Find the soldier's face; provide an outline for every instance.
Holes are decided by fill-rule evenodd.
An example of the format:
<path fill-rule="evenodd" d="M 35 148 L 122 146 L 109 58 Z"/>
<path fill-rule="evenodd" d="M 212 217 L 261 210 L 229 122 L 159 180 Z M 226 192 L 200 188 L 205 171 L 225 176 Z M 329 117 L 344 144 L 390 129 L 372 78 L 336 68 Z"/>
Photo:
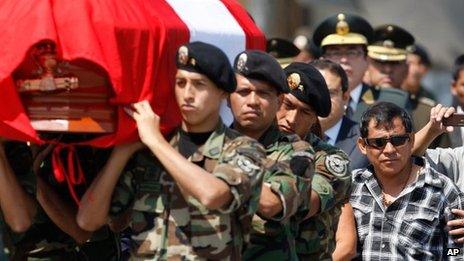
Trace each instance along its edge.
<path fill-rule="evenodd" d="M 348 102 L 349 98 L 349 94 L 348 91 L 344 92 L 342 90 L 340 77 L 339 77 L 328 70 L 320 70 L 320 71 L 324 78 L 327 84 L 329 90 L 331 102 L 331 111 L 328 117 L 323 118 L 319 116 L 319 119 L 322 129 L 324 132 L 328 129 L 335 125 L 343 116 L 345 111 L 345 106 Z"/>
<path fill-rule="evenodd" d="M 315 111 L 311 107 L 305 103 L 297 99 L 294 95 L 290 94 L 285 94 L 283 102 L 277 114 L 277 118 L 279 129 L 286 132 L 296 134 L 303 139 L 307 135 L 311 127 L 315 124 L 317 120 L 317 116 Z"/>
<path fill-rule="evenodd" d="M 256 136 L 252 134 L 260 134 L 268 128 L 274 122 L 276 113 L 281 103 L 282 96 L 278 94 L 276 89 L 266 82 L 258 80 L 250 79 L 236 73 L 237 85 L 236 91 L 230 95 L 229 102 L 230 107 L 234 116 L 234 127 L 239 131 L 249 136 Z"/>
<path fill-rule="evenodd" d="M 176 99 L 183 119 L 182 126 L 186 131 L 197 132 L 204 132 L 212 130 L 215 126 L 219 118 L 219 109 L 222 99 L 227 98 L 227 93 L 216 87 L 216 85 L 204 75 L 197 73 L 184 70 L 178 70 L 176 74 L 175 91 Z"/>
<path fill-rule="evenodd" d="M 414 143 L 414 135 L 409 134 L 410 139 L 401 145 L 395 146 L 389 141 L 382 149 L 367 145 L 363 139 L 359 138 L 358 141 L 358 146 L 361 152 L 366 155 L 369 161 L 373 165 L 376 174 L 377 174 L 391 177 L 401 172 L 411 164 L 410 160 L 412 153 L 412 147 Z M 392 125 L 387 128 L 384 126 L 376 126 L 377 123 L 373 118 L 368 126 L 368 139 L 373 138 L 387 138 L 392 136 L 405 135 L 406 131 L 401 119 L 397 117 L 393 119 Z"/>
<path fill-rule="evenodd" d="M 381 61 L 369 58 L 369 63 L 368 72 L 372 85 L 375 86 L 395 88 L 401 88 L 402 84 L 406 77 L 408 73 L 408 67 L 405 61 Z"/>
<path fill-rule="evenodd" d="M 363 45 L 331 45 L 324 47 L 325 51 L 323 57 L 324 58 L 340 64 L 345 71 L 347 75 L 349 82 L 349 91 L 353 90 L 357 86 L 362 83 L 363 77 L 367 69 L 368 65 L 364 47 Z"/>
<path fill-rule="evenodd" d="M 407 55 L 407 63 L 408 67 L 409 67 L 407 76 L 404 82 L 403 83 L 403 88 L 407 91 L 417 91 L 414 89 L 419 87 L 422 79 L 428 71 L 428 67 L 424 64 L 422 63 L 420 57 L 417 55 L 412 53 Z"/>
<path fill-rule="evenodd" d="M 451 92 L 453 96 L 457 98 L 461 107 L 464 106 L 464 70 L 461 70 L 458 75 L 458 76 L 457 80 L 452 82 L 451 88 Z"/>

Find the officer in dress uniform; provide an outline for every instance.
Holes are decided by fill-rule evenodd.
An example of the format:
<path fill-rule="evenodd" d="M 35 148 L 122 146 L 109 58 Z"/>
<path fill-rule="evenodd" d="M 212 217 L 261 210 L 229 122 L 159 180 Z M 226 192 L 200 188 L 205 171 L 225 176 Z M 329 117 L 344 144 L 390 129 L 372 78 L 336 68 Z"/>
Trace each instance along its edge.
<path fill-rule="evenodd" d="M 367 46 L 374 40 L 374 32 L 372 27 L 366 20 L 359 16 L 350 14 L 340 13 L 327 18 L 319 24 L 314 33 L 313 38 L 314 43 L 322 49 L 322 58 L 331 60 L 340 64 L 347 74 L 349 82 L 350 100 L 347 107 L 346 115 L 358 123 L 362 114 L 370 105 L 377 101 L 387 101 L 392 102 L 402 107 L 408 106 L 408 95 L 404 91 L 393 89 L 382 89 L 378 86 L 373 87 L 362 81 L 368 66 Z"/>

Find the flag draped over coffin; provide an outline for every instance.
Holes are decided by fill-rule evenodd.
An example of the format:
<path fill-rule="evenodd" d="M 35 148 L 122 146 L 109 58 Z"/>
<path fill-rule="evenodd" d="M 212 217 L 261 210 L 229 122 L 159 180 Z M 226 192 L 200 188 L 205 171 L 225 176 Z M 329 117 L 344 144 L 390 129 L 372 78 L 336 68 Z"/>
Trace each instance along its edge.
<path fill-rule="evenodd" d="M 0 135 L 12 139 L 41 143 L 43 142 L 32 127 L 22 105 L 11 74 L 24 60 L 27 52 L 33 45 L 43 40 L 50 40 L 56 43 L 59 55 L 62 59 L 70 61 L 81 59 L 89 60 L 104 69 L 108 74 L 114 93 L 110 103 L 117 105 L 124 105 L 146 99 L 150 101 L 154 110 L 161 118 L 161 128 L 165 134 L 178 125 L 180 117 L 173 93 L 175 69 L 175 56 L 178 46 L 193 41 L 204 41 L 215 45 L 223 49 L 231 61 L 237 53 L 245 49 L 265 49 L 265 38 L 244 9 L 234 0 L 48 0 L 2 0 L 0 6 Z M 119 106 L 117 129 L 115 133 L 100 137 L 86 143 L 98 147 L 106 147 L 136 138 L 136 124 L 123 113 L 122 106 Z"/>

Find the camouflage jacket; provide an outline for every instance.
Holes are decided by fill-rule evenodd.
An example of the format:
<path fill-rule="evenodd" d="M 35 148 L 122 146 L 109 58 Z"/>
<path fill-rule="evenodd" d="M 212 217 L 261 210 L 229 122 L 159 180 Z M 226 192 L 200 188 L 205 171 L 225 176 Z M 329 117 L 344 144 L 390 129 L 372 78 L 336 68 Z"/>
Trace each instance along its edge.
<path fill-rule="evenodd" d="M 249 239 L 249 234 L 251 227 L 251 218 L 257 209 L 266 159 L 264 148 L 255 140 L 242 136 L 230 129 L 220 122 L 205 144 L 199 147 L 189 141 L 177 132 L 171 140 L 171 145 L 179 151 L 190 150 L 192 153 L 188 160 L 200 166 L 229 185 L 233 196 L 232 201 L 228 207 L 220 210 L 208 210 L 193 198 L 184 198 L 175 182 L 151 153 L 146 150 L 136 153 L 128 164 L 114 192 L 111 210 L 111 215 L 122 217 L 129 212 L 131 216 L 128 224 L 132 231 L 132 257 L 148 258 L 158 260 L 174 259 L 191 260 L 240 260 L 243 247 Z"/>
<path fill-rule="evenodd" d="M 78 260 L 82 258 L 113 260 L 117 258 L 117 248 L 115 235 L 106 227 L 95 232 L 90 241 L 80 246 L 68 235 L 57 227 L 41 207 L 37 202 L 37 211 L 31 226 L 25 233 L 15 233 L 9 228 L 1 217 L 2 231 L 6 246 L 9 252 L 9 260 L 25 260 L 31 258 L 36 258 L 36 260 L 62 259 L 73 260 Z M 34 198 L 36 194 L 36 177 L 32 169 L 33 160 L 31 150 L 25 143 L 19 142 L 8 142 L 4 144 L 7 158 L 11 167 L 23 189 Z M 40 175 L 43 177 L 52 177 L 45 174 L 51 174 L 51 161 L 48 157 L 42 164 L 40 168 Z M 45 181 L 59 192 L 60 190 L 56 182 L 51 179 Z M 70 196 L 59 193 L 62 198 L 74 204 Z M 63 191 L 67 192 L 67 186 L 63 185 Z M 88 166 L 83 166 L 86 171 Z"/>
<path fill-rule="evenodd" d="M 302 222 L 299 227 L 299 234 L 296 241 L 298 255 L 301 260 L 331 260 L 331 255 L 335 248 L 335 234 L 341 210 L 341 206 L 349 200 L 351 185 L 351 174 L 349 164 L 349 157 L 341 150 L 323 141 L 314 135 L 310 133 L 306 140 L 310 142 L 316 152 L 315 159 L 315 166 L 316 172 L 312 181 L 312 189 L 317 192 L 321 200 L 320 211 L 318 214 Z"/>
<path fill-rule="evenodd" d="M 271 220 L 261 218 L 258 214 L 253 217 L 253 229 L 251 237 L 251 243 L 247 248 L 244 254 L 244 260 L 296 260 L 295 236 L 297 235 L 298 224 L 309 211 L 309 202 L 308 191 L 310 191 L 311 179 L 314 172 L 313 164 L 314 152 L 309 143 L 301 140 L 295 135 L 285 134 L 278 130 L 277 126 L 273 125 L 263 134 L 259 141 L 265 146 L 268 158 L 274 161 L 272 167 L 268 168 L 264 177 L 264 183 L 269 185 L 272 191 L 279 196 L 283 205 L 283 211 Z M 302 157 L 311 164 L 302 170 L 298 170 L 298 163 L 294 160 L 298 157 Z"/>

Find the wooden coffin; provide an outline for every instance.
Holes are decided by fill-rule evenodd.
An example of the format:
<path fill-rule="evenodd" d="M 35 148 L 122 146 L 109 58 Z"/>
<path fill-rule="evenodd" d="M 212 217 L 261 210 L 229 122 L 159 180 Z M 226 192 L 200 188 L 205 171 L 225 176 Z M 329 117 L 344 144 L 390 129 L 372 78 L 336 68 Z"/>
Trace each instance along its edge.
<path fill-rule="evenodd" d="M 14 79 L 24 107 L 33 127 L 38 131 L 82 133 L 110 133 L 115 131 L 116 125 L 116 107 L 109 104 L 109 100 L 112 94 L 112 90 L 109 79 L 103 69 L 85 60 L 69 62 L 58 60 L 53 42 L 42 42 L 33 47 L 25 60 L 12 75 Z"/>

